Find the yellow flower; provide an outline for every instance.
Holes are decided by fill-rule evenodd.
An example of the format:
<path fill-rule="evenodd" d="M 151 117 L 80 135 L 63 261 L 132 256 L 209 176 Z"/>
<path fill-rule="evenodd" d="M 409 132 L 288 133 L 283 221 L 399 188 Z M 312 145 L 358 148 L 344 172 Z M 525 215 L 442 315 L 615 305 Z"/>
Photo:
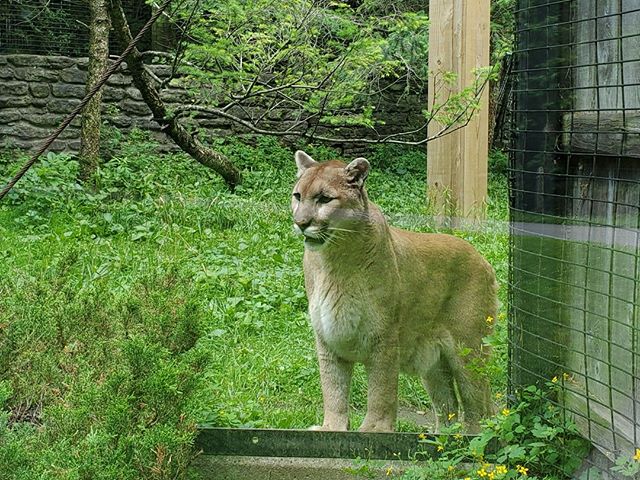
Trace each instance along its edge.
<path fill-rule="evenodd" d="M 499 400 L 500 399 L 504 396 L 503 395 L 501 392 L 497 392 L 495 395 L 495 398 Z"/>
<path fill-rule="evenodd" d="M 569 374 L 565 372 L 563 374 L 563 378 L 565 381 L 570 379 L 571 378 Z"/>
<path fill-rule="evenodd" d="M 437 451 L 439 452 L 444 451 L 444 446 L 440 445 L 437 446 Z"/>
<path fill-rule="evenodd" d="M 457 440 L 461 440 L 463 439 L 463 435 L 459 433 L 457 433 L 453 435 L 454 439 Z"/>
<path fill-rule="evenodd" d="M 392 474 L 393 470 L 393 466 L 389 466 L 386 471 L 386 475 L 389 476 Z"/>
<path fill-rule="evenodd" d="M 633 460 L 638 461 L 640 461 L 640 448 L 637 448 L 635 451 L 635 456 L 634 454 Z"/>
<path fill-rule="evenodd" d="M 527 476 L 528 472 L 528 468 L 523 467 L 525 466 L 517 465 L 516 468 L 517 472 L 521 475 L 523 476 Z"/>
<path fill-rule="evenodd" d="M 455 419 L 456 414 L 454 413 L 449 413 L 448 416 L 448 420 L 451 421 L 454 417 Z"/>
<path fill-rule="evenodd" d="M 490 472 L 488 475 L 488 480 L 494 480 L 495 476 L 495 472 Z"/>
<path fill-rule="evenodd" d="M 418 435 L 418 439 L 421 440 L 425 440 L 427 437 L 425 433 L 421 433 Z"/>
<path fill-rule="evenodd" d="M 498 319 L 500 320 L 504 320 L 506 318 L 506 314 L 503 312 L 502 312 L 498 314 Z"/>
<path fill-rule="evenodd" d="M 454 470 L 454 466 L 450 465 L 448 467 L 448 471 L 450 472 Z"/>
<path fill-rule="evenodd" d="M 506 408 L 504 408 L 501 413 L 503 414 L 501 415 L 508 416 L 510 414 L 510 410 Z"/>
<path fill-rule="evenodd" d="M 551 381 L 553 383 L 557 383 L 558 381 L 558 377 L 556 376 L 554 376 Z"/>
<path fill-rule="evenodd" d="M 477 475 L 481 477 L 482 478 L 486 477 L 488 475 L 485 469 L 483 468 L 482 468 L 477 471 Z"/>
<path fill-rule="evenodd" d="M 500 475 L 503 475 L 507 473 L 508 471 L 507 467 L 503 465 L 497 465 L 495 468 L 496 473 Z"/>
<path fill-rule="evenodd" d="M 486 319 L 486 323 L 489 325 L 491 325 L 494 321 L 494 317 L 490 316 L 489 315 Z"/>

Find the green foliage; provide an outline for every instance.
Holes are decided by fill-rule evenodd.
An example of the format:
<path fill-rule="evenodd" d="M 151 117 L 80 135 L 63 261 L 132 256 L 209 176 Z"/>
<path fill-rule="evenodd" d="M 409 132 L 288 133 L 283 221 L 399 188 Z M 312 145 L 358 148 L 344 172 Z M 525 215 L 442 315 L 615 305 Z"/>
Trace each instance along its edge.
<path fill-rule="evenodd" d="M 553 400 L 561 390 L 560 383 L 549 382 L 544 390 L 531 386 L 517 393 L 513 408 L 504 408 L 502 412 L 484 422 L 481 434 L 468 441 L 459 435 L 462 426 L 458 423 L 448 427 L 434 440 L 425 440 L 425 443 L 432 445 L 440 455 L 436 458 L 425 462 L 425 466 L 415 467 L 404 476 L 405 480 L 431 479 L 510 480 L 514 479 L 549 480 L 569 479 L 581 464 L 590 447 L 589 442 L 581 437 L 573 423 Z"/>
<path fill-rule="evenodd" d="M 381 24 L 389 29 L 383 51 L 385 58 L 394 59 L 398 64 L 400 68 L 404 68 L 410 76 L 409 80 L 423 82 L 428 76 L 429 28 L 428 18 L 424 12 L 417 11 L 413 12 L 406 12 L 379 19 Z"/>
<path fill-rule="evenodd" d="M 511 52 L 513 48 L 515 25 L 515 16 L 516 0 L 491 0 L 491 51 L 492 63 L 496 63 L 507 53 Z"/>
<path fill-rule="evenodd" d="M 185 52 L 183 71 L 196 86 L 205 83 L 209 87 L 199 99 L 214 107 L 225 105 L 231 100 L 256 100 L 272 91 L 279 93 L 274 98 L 280 101 L 288 99 L 298 103 L 307 114 L 320 115 L 321 120 L 329 124 L 374 126 L 373 107 L 366 95 L 384 78 L 395 78 L 407 75 L 422 86 L 427 79 L 428 23 L 425 12 L 407 12 L 382 18 L 361 14 L 343 2 L 311 2 L 307 0 L 284 1 L 258 0 L 249 2 L 208 0 L 195 7 L 187 1 L 175 14 L 187 21 L 195 8 L 200 8 L 197 21 L 190 28 L 190 41 Z"/>
<path fill-rule="evenodd" d="M 69 181 L 70 176 L 77 174 L 78 164 L 65 155 L 59 155 L 49 152 L 46 157 L 39 161 L 37 168 L 32 168 L 8 194 L 7 201 L 14 205 L 23 205 L 26 201 L 48 208 L 54 207 L 66 197 L 73 196 L 76 191 L 81 188 L 78 183 Z"/>
<path fill-rule="evenodd" d="M 172 14 L 188 33 L 185 37 L 184 54 L 181 58 L 179 83 L 192 89 L 195 105 L 176 108 L 174 114 L 188 116 L 200 111 L 216 114 L 250 129 L 310 136 L 325 140 L 341 137 L 340 128 L 364 127 L 361 135 L 379 138 L 374 127 L 385 123 L 376 113 L 376 103 L 382 93 L 393 84 L 404 86 L 403 94 L 424 96 L 429 75 L 435 76 L 435 90 L 443 90 L 431 112 L 425 112 L 422 125 L 407 125 L 406 132 L 395 132 L 394 141 L 416 141 L 415 135 L 406 133 L 422 126 L 434 118 L 444 126 L 463 125 L 478 108 L 480 92 L 492 74 L 490 69 L 478 70 L 475 81 L 459 90 L 441 81 L 448 72 L 428 72 L 428 18 L 425 10 L 400 5 L 389 11 L 374 2 L 315 1 L 305 0 L 259 0 L 249 1 L 190 0 L 181 3 Z M 250 127 L 239 118 L 250 114 Z"/>
<path fill-rule="evenodd" d="M 86 54 L 86 46 L 78 43 L 76 35 L 77 25 L 73 13 L 66 9 L 62 5 L 40 0 L 26 2 L 4 2 L 0 7 L 0 16 L 9 19 L 5 27 L 6 35 L 3 47 L 3 54 L 16 54 L 35 53 L 49 55 L 69 55 L 74 54 L 79 55 Z"/>
<path fill-rule="evenodd" d="M 640 449 L 636 448 L 634 456 L 628 455 L 623 455 L 617 458 L 613 467 L 611 467 L 611 471 L 615 472 L 620 475 L 624 477 L 633 478 L 637 478 L 637 476 L 640 472 Z"/>
<path fill-rule="evenodd" d="M 489 155 L 488 162 L 489 172 L 494 175 L 506 175 L 508 170 L 508 156 L 503 152 L 499 150 L 492 150 Z"/>

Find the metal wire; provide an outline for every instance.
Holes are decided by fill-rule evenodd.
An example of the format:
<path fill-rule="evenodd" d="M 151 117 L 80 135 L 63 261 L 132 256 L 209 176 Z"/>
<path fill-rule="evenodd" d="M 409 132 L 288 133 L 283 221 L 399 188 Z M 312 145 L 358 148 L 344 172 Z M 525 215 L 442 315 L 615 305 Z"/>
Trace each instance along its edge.
<path fill-rule="evenodd" d="M 51 145 L 62 132 L 82 110 L 95 94 L 102 88 L 109 78 L 120 66 L 124 61 L 125 57 L 136 47 L 136 45 L 168 6 L 172 0 L 165 0 L 158 8 L 147 22 L 133 39 L 120 56 L 104 73 L 75 109 L 70 113 L 65 118 L 56 130 L 50 135 L 36 152 L 21 168 L 0 192 L 0 202 L 7 194 L 38 159 Z"/>
<path fill-rule="evenodd" d="M 5 0 L 0 3 L 0 54 L 23 54 L 60 55 L 74 57 L 84 57 L 88 55 L 89 35 L 89 11 L 86 0 Z M 151 9 L 144 0 L 130 0 L 122 4 L 132 31 L 139 31 L 151 15 Z M 151 35 L 148 31 L 139 41 L 139 48 L 147 51 L 151 47 Z M 121 50 L 113 38 L 110 42 L 110 51 L 115 54 Z"/>
<path fill-rule="evenodd" d="M 565 384 L 563 398 L 557 400 L 576 421 L 581 432 L 610 459 L 631 452 L 640 445 L 640 60 L 640 0 L 518 0 L 516 11 L 516 47 L 514 51 L 512 133 L 509 170 L 511 231 L 510 250 L 510 310 L 509 339 L 511 392 L 529 384 L 540 384 L 564 373 L 574 380 Z"/>

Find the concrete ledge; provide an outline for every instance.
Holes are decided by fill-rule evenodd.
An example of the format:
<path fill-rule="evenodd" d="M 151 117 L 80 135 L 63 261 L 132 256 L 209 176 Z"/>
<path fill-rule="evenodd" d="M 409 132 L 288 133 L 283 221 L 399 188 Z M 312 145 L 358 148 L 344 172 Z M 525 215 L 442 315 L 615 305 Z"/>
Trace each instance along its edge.
<path fill-rule="evenodd" d="M 366 479 L 382 479 L 399 478 L 403 472 L 416 464 L 409 461 L 393 461 L 375 460 L 365 461 L 341 459 L 282 457 L 227 456 L 221 455 L 200 455 L 194 462 L 194 467 L 204 480 L 343 480 Z"/>

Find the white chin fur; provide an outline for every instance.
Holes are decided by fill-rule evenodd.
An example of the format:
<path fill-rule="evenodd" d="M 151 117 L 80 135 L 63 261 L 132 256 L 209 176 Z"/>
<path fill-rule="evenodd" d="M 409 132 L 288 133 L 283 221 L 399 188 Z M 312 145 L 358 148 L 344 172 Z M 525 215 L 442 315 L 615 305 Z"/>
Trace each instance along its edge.
<path fill-rule="evenodd" d="M 326 244 L 326 242 L 320 243 L 313 242 L 311 241 L 306 241 L 306 239 L 304 243 L 305 249 L 306 249 L 310 251 L 318 251 L 322 249 Z"/>

